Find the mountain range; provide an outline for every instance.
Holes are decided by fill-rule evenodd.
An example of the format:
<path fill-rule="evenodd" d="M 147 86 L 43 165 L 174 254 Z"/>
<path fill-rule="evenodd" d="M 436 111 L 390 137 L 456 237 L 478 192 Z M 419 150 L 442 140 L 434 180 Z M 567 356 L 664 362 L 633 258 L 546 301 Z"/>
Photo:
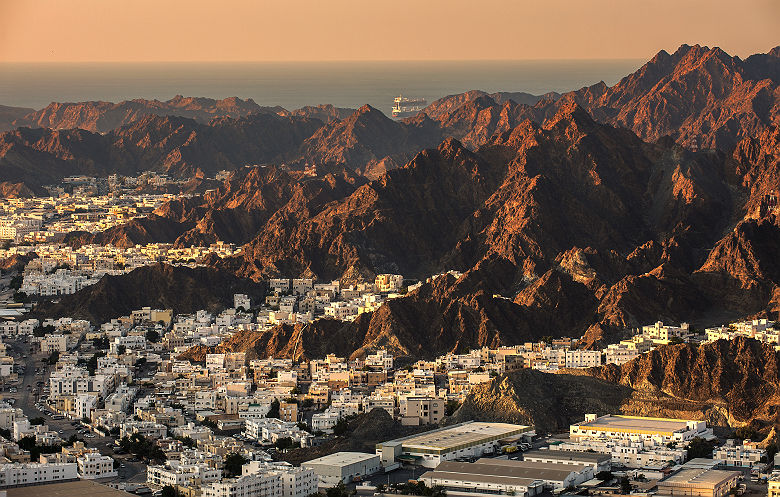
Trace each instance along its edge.
<path fill-rule="evenodd" d="M 338 278 L 347 283 L 391 271 L 416 280 L 451 269 L 464 274 L 442 276 L 350 323 L 319 321 L 308 326 L 280 327 L 258 334 L 238 334 L 225 349 L 250 348 L 259 355 L 290 355 L 290 341 L 298 342 L 297 355 L 314 356 L 330 351 L 355 356 L 382 346 L 399 355 L 426 356 L 478 346 L 516 343 L 546 335 L 585 336 L 585 346 L 616 340 L 628 328 L 658 320 L 691 321 L 698 326 L 751 315 L 777 316 L 780 276 L 774 256 L 780 240 L 778 216 L 765 200 L 779 188 L 778 71 L 780 48 L 742 60 L 715 48 L 683 45 L 673 55 L 663 52 L 612 87 L 600 84 L 561 95 L 529 96 L 474 91 L 434 101 L 424 112 L 399 122 L 366 105 L 346 117 L 268 113 L 215 118 L 206 125 L 185 117 L 147 116 L 101 135 L 83 130 L 19 129 L 0 135 L 0 178 L 12 183 L 54 178 L 63 172 L 156 169 L 185 174 L 204 174 L 225 168 L 236 171 L 215 191 L 166 204 L 149 217 L 97 234 L 73 233 L 67 243 L 114 243 L 118 245 L 163 241 L 185 245 L 227 241 L 243 244 L 241 256 L 207 261 L 217 270 L 254 280 L 272 276 Z M 317 164 L 316 173 L 294 165 Z M 242 167 L 267 162 L 275 165 Z"/>

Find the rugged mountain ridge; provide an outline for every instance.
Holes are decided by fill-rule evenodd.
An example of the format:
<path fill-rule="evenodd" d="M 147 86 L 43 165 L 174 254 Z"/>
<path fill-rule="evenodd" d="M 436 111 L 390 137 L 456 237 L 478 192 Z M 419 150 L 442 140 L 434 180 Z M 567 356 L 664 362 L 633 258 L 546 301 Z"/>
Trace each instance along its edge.
<path fill-rule="evenodd" d="M 219 267 L 250 278 L 302 275 L 349 280 L 369 278 L 380 272 L 396 272 L 419 278 L 448 267 L 465 272 L 461 278 L 443 277 L 353 323 L 341 325 L 345 340 L 320 338 L 326 348 L 297 348 L 298 353 L 315 355 L 329 350 L 358 355 L 383 346 L 400 355 L 425 356 L 477 346 L 517 342 L 547 334 L 586 335 L 586 343 L 615 339 L 621 330 L 661 318 L 674 321 L 691 320 L 704 324 L 753 312 L 770 311 L 778 279 L 773 271 L 747 273 L 761 284 L 762 292 L 740 292 L 742 301 L 734 300 L 719 280 L 734 274 L 727 263 L 746 251 L 725 242 L 743 217 L 743 183 L 737 171 L 740 165 L 725 153 L 687 151 L 671 142 L 644 143 L 629 131 L 597 123 L 572 102 L 541 127 L 526 121 L 472 152 L 454 140 L 446 140 L 438 149 L 424 151 L 408 164 L 358 188 L 346 198 L 334 200 L 302 217 L 272 219 L 238 258 L 215 261 Z M 258 354 L 287 355 L 290 337 L 279 329 L 259 338 Z M 719 266 L 710 265 L 711 249 L 725 244 Z M 301 331 L 303 337 L 318 331 L 315 324 Z M 753 223 L 775 223 L 771 213 Z M 772 250 L 769 246 L 755 257 L 764 260 Z M 759 240 L 749 231 L 749 244 Z M 276 333 L 288 337 L 277 343 Z"/>
<path fill-rule="evenodd" d="M 25 116 L 20 116 L 11 122 L 12 127 L 48 128 L 55 129 L 82 129 L 94 132 L 105 133 L 120 127 L 129 125 L 144 118 L 148 115 L 186 117 L 203 124 L 208 123 L 211 119 L 227 117 L 238 118 L 257 113 L 267 113 L 274 114 L 285 110 L 280 107 L 262 107 L 251 99 L 243 100 L 236 97 L 232 97 L 219 100 L 200 97 L 186 97 L 178 95 L 166 101 L 139 99 L 129 100 L 115 103 L 102 101 L 74 102 L 63 103 L 53 102 L 43 109 L 29 112 Z"/>
<path fill-rule="evenodd" d="M 274 114 L 254 114 L 238 119 L 219 119 L 206 126 L 188 118 L 148 115 L 132 124 L 102 135 L 79 129 L 63 130 L 21 128 L 0 134 L 0 179 L 11 182 L 23 182 L 29 185 L 38 185 L 56 182 L 68 175 L 85 174 L 105 176 L 114 173 L 133 175 L 146 170 L 154 170 L 179 175 L 212 175 L 221 169 L 235 169 L 245 165 L 283 160 L 290 151 L 294 151 L 317 129 L 323 125 L 321 121 L 298 117 L 281 117 Z"/>
<path fill-rule="evenodd" d="M 770 346 L 751 339 L 739 338 L 732 341 L 721 340 L 700 345 L 683 344 L 662 346 L 621 366 L 612 365 L 552 374 L 529 370 L 510 372 L 472 389 L 452 421 L 470 419 L 534 424 L 540 431 L 565 431 L 571 423 L 582 421 L 587 413 L 607 414 L 612 413 L 658 417 L 671 417 L 706 420 L 714 425 L 735 428 L 748 425 L 767 436 L 778 423 L 777 406 L 779 401 L 780 375 L 778 368 L 778 353 Z"/>

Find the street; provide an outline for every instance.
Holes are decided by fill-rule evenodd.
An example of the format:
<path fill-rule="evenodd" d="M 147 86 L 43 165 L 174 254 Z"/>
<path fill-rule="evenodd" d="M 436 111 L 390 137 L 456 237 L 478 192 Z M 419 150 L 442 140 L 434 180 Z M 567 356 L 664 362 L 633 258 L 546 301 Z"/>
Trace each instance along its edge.
<path fill-rule="evenodd" d="M 30 344 L 24 341 L 6 338 L 5 342 L 9 355 L 13 355 L 17 364 L 23 366 L 24 372 L 17 383 L 3 385 L 2 399 L 14 399 L 14 407 L 20 408 L 30 419 L 38 417 L 43 418 L 45 423 L 53 430 L 58 432 L 59 436 L 66 441 L 74 435 L 88 447 L 96 448 L 101 454 L 108 455 L 119 461 L 121 465 L 118 470 L 119 476 L 104 481 L 127 481 L 137 483 L 142 483 L 146 481 L 146 465 L 139 461 L 131 461 L 132 455 L 120 455 L 113 452 L 114 446 L 114 439 L 110 437 L 105 437 L 97 433 L 79 434 L 78 431 L 82 429 L 81 425 L 74 426 L 74 420 L 54 414 L 56 418 L 35 407 L 43 388 L 47 383 L 49 367 L 42 362 L 48 358 L 39 352 L 32 351 Z M 17 392 L 8 392 L 9 387 L 17 388 Z M 39 380 L 44 383 L 38 385 Z"/>

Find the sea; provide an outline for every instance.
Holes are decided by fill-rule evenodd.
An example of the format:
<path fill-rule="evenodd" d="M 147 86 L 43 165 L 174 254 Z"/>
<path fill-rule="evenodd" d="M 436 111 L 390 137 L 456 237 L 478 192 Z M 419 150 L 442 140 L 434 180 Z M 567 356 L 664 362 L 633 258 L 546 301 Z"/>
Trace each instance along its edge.
<path fill-rule="evenodd" d="M 136 98 L 167 100 L 177 95 L 219 98 L 234 96 L 254 99 L 259 105 L 270 106 L 278 105 L 290 110 L 304 106 L 329 103 L 339 107 L 356 108 L 366 103 L 389 114 L 394 96 L 424 97 L 429 103 L 441 97 L 470 90 L 525 92 L 536 94 L 574 90 L 602 81 L 612 85 L 641 66 L 643 60 L 537 60 L 503 61 L 262 62 L 154 63 L 0 63 L 0 105 L 41 108 L 52 102 L 71 102 L 100 100 L 116 102 Z"/>

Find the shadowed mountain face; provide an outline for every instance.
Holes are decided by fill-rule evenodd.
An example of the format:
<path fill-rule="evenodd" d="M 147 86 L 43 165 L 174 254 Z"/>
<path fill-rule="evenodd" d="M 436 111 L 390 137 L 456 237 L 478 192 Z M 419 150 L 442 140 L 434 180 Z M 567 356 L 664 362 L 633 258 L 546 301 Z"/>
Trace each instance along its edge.
<path fill-rule="evenodd" d="M 764 165 L 746 167 L 727 154 L 709 151 L 689 152 L 668 140 L 650 145 L 627 130 L 597 123 L 580 107 L 570 102 L 542 126 L 526 121 L 472 152 L 453 139 L 421 153 L 407 165 L 359 187 L 344 198 L 331 200 L 317 209 L 272 217 L 237 258 L 215 261 L 219 267 L 250 278 L 303 275 L 356 281 L 383 272 L 398 272 L 410 277 L 424 277 L 450 267 L 466 273 L 461 277 L 444 276 L 352 323 L 312 325 L 298 329 L 278 329 L 248 340 L 256 345 L 257 354 L 292 354 L 289 334 L 301 333 L 297 353 L 313 357 L 328 350 L 358 355 L 383 346 L 401 355 L 422 356 L 477 346 L 515 343 L 545 335 L 585 335 L 588 343 L 617 338 L 619 330 L 660 319 L 704 322 L 772 310 L 778 277 L 770 255 L 776 242 L 776 216 L 769 212 L 756 219 L 744 209 L 754 202 L 749 192 L 764 190 L 745 177 L 745 170 L 771 184 L 777 177 Z"/>
<path fill-rule="evenodd" d="M 120 316 L 127 315 L 133 310 L 149 305 L 173 309 L 175 313 L 191 313 L 201 309 L 215 311 L 232 305 L 234 293 L 248 294 L 255 302 L 265 295 L 265 286 L 210 268 L 200 267 L 194 269 L 158 264 L 136 269 L 123 275 L 116 276 L 106 275 L 96 284 L 69 295 L 63 296 L 58 303 L 37 305 L 34 311 L 40 315 L 55 317 L 69 316 L 101 323 Z"/>
<path fill-rule="evenodd" d="M 618 413 L 630 415 L 706 420 L 714 425 L 738 427 L 747 424 L 766 436 L 778 422 L 777 408 L 780 379 L 778 368 L 778 353 L 770 346 L 751 339 L 739 338 L 733 341 L 719 341 L 696 346 L 686 344 L 662 346 L 620 367 L 613 365 L 571 371 L 566 374 L 548 374 L 530 370 L 522 370 L 503 375 L 472 389 L 462 406 L 455 414 L 453 421 L 468 420 L 516 422 L 535 425 L 537 430 L 553 432 L 564 430 L 571 424 L 582 421 L 587 413 Z"/>

